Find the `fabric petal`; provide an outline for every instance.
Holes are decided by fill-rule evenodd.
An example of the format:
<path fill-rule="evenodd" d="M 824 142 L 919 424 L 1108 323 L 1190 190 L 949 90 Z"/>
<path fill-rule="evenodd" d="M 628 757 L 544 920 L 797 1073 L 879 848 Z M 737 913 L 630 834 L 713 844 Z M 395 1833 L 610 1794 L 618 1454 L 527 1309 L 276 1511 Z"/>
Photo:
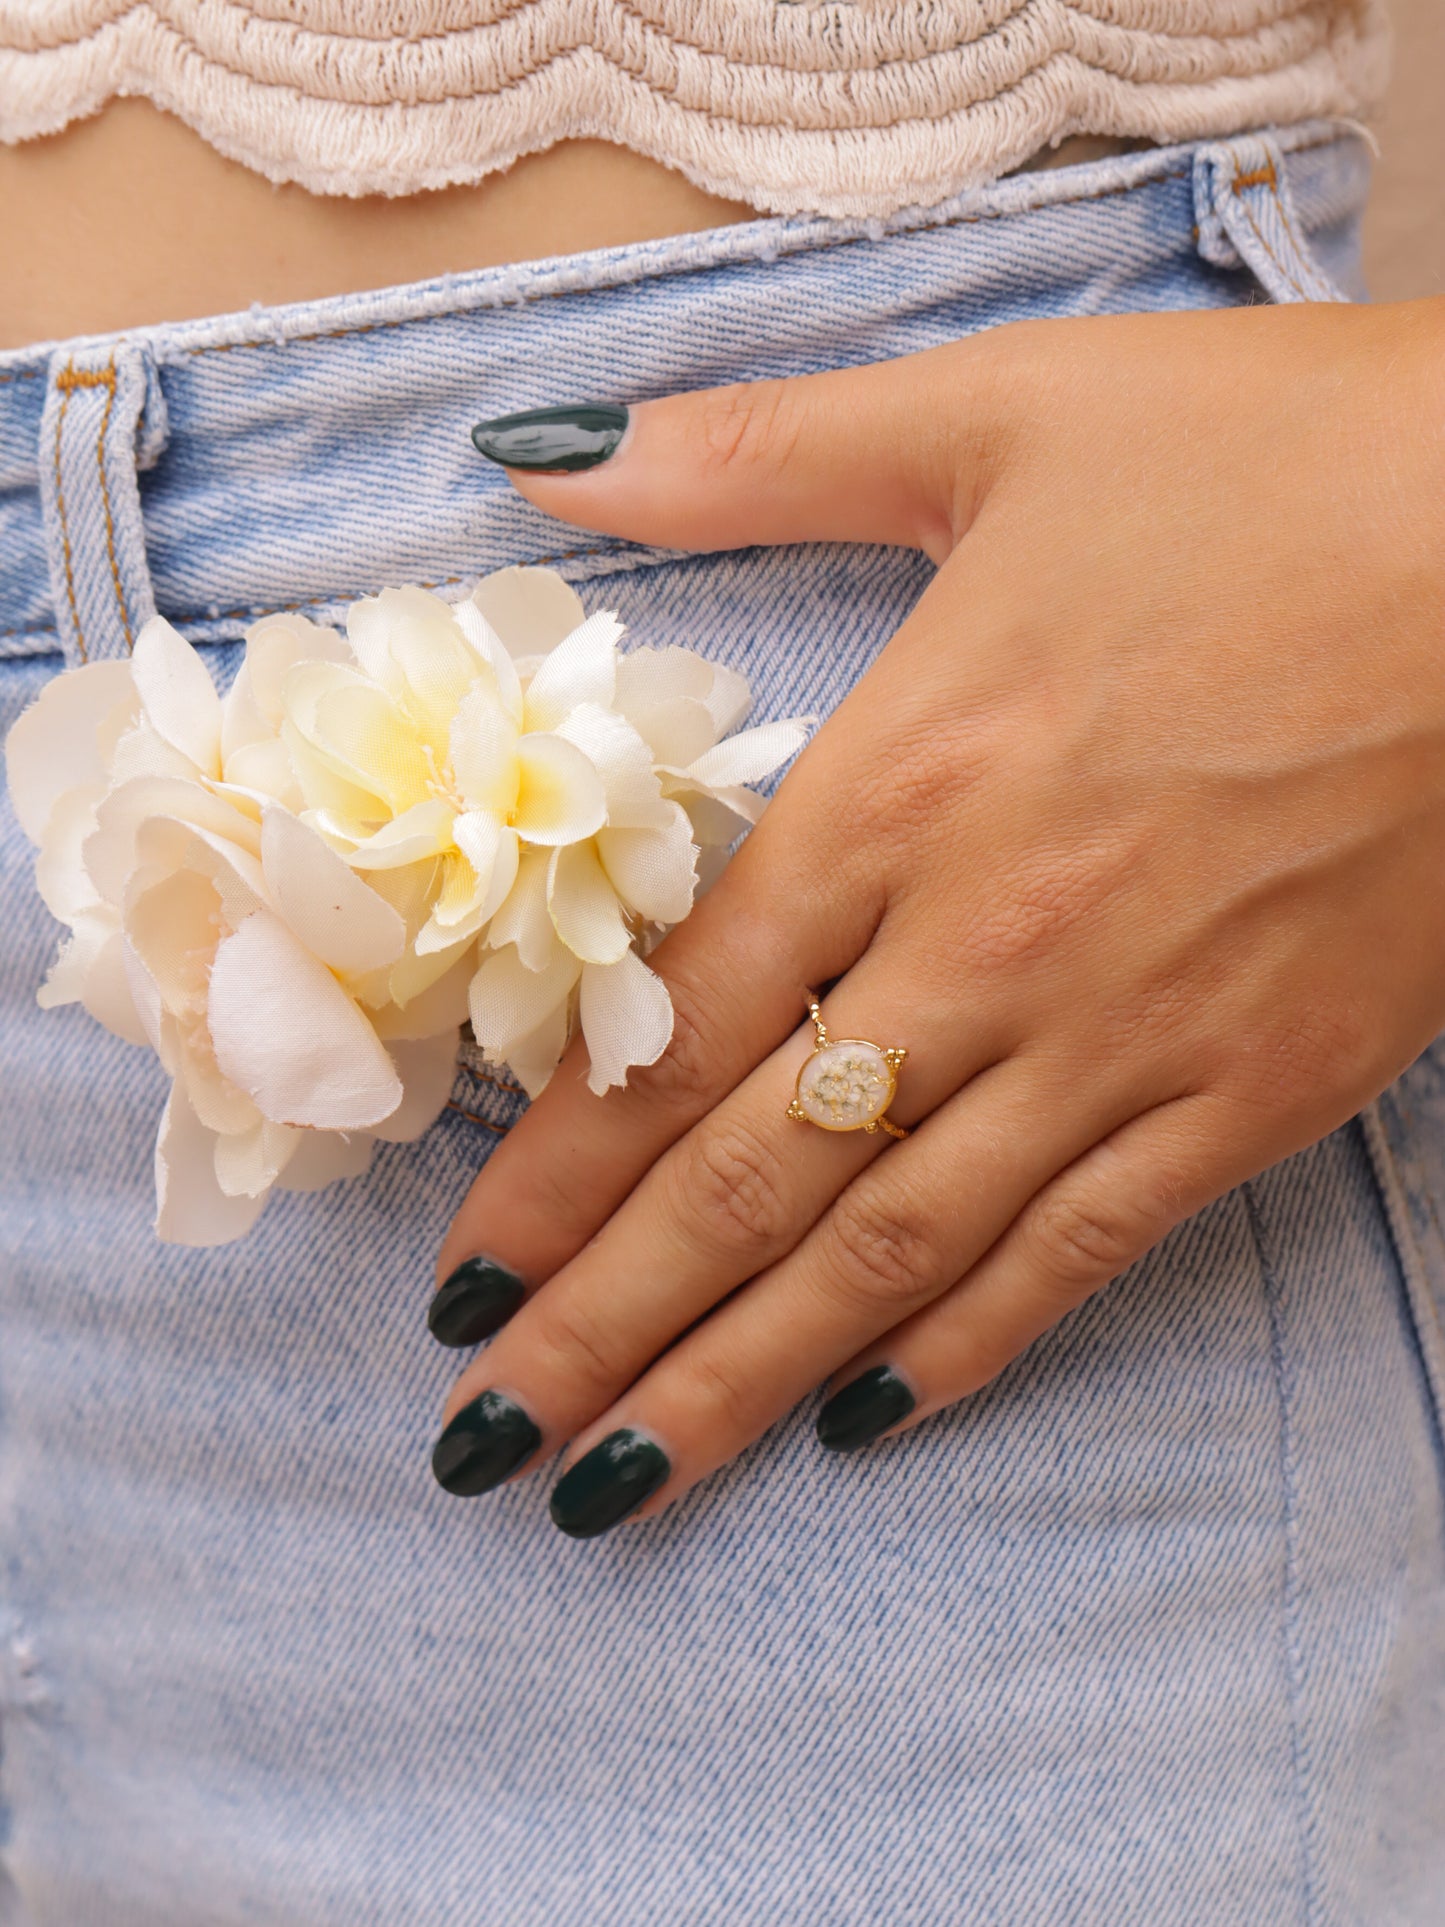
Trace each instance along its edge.
<path fill-rule="evenodd" d="M 514 659 L 549 652 L 586 621 L 585 610 L 577 593 L 558 573 L 542 567 L 514 566 L 484 576 L 473 589 L 470 600 Z"/>
<path fill-rule="evenodd" d="M 572 1035 L 574 994 L 569 990 L 534 1030 L 511 1045 L 504 1060 L 530 1100 L 538 1097 L 549 1081 L 566 1050 Z"/>
<path fill-rule="evenodd" d="M 582 750 L 597 771 L 603 785 L 608 823 L 619 827 L 666 828 L 672 817 L 655 770 L 652 750 L 630 723 L 590 702 L 578 706 L 555 733 Z"/>
<path fill-rule="evenodd" d="M 401 953 L 407 937 L 403 919 L 311 830 L 283 809 L 271 808 L 264 813 L 261 835 L 261 862 L 273 904 L 303 945 L 334 970 L 362 972 L 391 964 Z"/>
<path fill-rule="evenodd" d="M 685 768 L 670 771 L 700 789 L 711 790 L 755 783 L 770 774 L 803 747 L 814 718 L 798 718 L 765 723 L 739 733 L 719 743 Z"/>
<path fill-rule="evenodd" d="M 146 621 L 135 640 L 131 661 L 135 683 L 147 721 L 164 740 L 187 757 L 205 777 L 220 776 L 221 701 L 211 677 L 195 650 L 163 617 L 155 616 Z"/>
<path fill-rule="evenodd" d="M 591 837 L 606 819 L 606 800 L 602 780 L 586 754 L 557 734 L 531 734 L 519 738 L 516 752 L 522 773 L 512 824 L 524 841 L 549 846 L 563 845 Z"/>
<path fill-rule="evenodd" d="M 687 813 L 676 803 L 668 806 L 675 814 L 667 831 L 605 828 L 596 837 L 596 848 L 609 881 L 624 903 L 636 914 L 651 921 L 673 925 L 686 917 L 691 909 L 695 890 L 697 851 Z"/>
<path fill-rule="evenodd" d="M 403 1099 L 395 1111 L 376 1129 L 377 1140 L 388 1142 L 410 1142 L 420 1137 L 446 1107 L 455 1081 L 458 1035 L 455 1029 L 449 1033 L 415 1041 L 395 1041 L 388 1047 L 403 1087 Z"/>
<path fill-rule="evenodd" d="M 259 826 L 201 783 L 169 777 L 139 777 L 115 787 L 97 807 L 95 832 L 85 841 L 85 865 L 99 895 L 108 902 L 119 903 L 140 859 L 139 844 L 144 826 L 159 820 L 205 833 L 214 843 L 252 860 L 247 877 L 260 874 L 254 863 L 260 848 Z"/>
<path fill-rule="evenodd" d="M 249 917 L 218 946 L 210 977 L 209 1026 L 218 1065 L 229 1079 L 252 1097 L 264 1114 L 276 1121 L 322 1129 L 355 1129 L 374 1125 L 394 1111 L 403 1094 L 392 1063 L 370 1024 L 319 960 L 310 954 L 278 918 L 262 910 Z"/>
<path fill-rule="evenodd" d="M 157 1204 L 156 1235 L 168 1242 L 199 1248 L 214 1247 L 240 1237 L 255 1223 L 266 1197 L 227 1197 L 217 1181 L 214 1156 L 215 1136 L 201 1125 L 181 1087 L 174 1085 L 162 1117 L 155 1154 Z"/>
<path fill-rule="evenodd" d="M 455 783 L 471 809 L 490 812 L 505 820 L 516 807 L 521 772 L 517 759 L 518 730 L 491 687 L 479 683 L 466 694 L 450 725 L 449 754 Z"/>
<path fill-rule="evenodd" d="M 673 1008 L 664 982 L 630 951 L 616 962 L 607 965 L 589 964 L 582 970 L 580 1002 L 581 1025 L 590 1058 L 589 1089 L 601 1096 L 609 1087 L 625 1085 L 629 1068 L 653 1064 L 664 1054 L 673 1032 Z"/>
<path fill-rule="evenodd" d="M 616 643 L 623 630 L 615 614 L 598 610 L 548 653 L 531 679 L 525 694 L 525 724 L 529 733 L 554 729 L 580 703 L 594 703 L 605 709 L 611 707 L 615 690 L 617 655 Z"/>
<path fill-rule="evenodd" d="M 444 855 L 451 848 L 454 813 L 450 805 L 437 798 L 427 798 L 404 812 L 346 853 L 346 861 L 357 870 L 384 870 L 419 862 Z M 323 817 L 315 826 L 322 829 L 338 827 Z"/>
<path fill-rule="evenodd" d="M 37 888 L 44 904 L 58 920 L 69 923 L 98 901 L 97 891 L 85 863 L 84 850 L 96 827 L 96 809 L 106 793 L 100 784 L 69 789 L 58 798 L 47 821 L 35 867 Z"/>
<path fill-rule="evenodd" d="M 229 1197 L 255 1198 L 264 1195 L 275 1182 L 290 1158 L 302 1134 L 291 1128 L 261 1117 L 249 1131 L 218 1135 L 214 1153 L 214 1165 L 219 1188 Z"/>
<path fill-rule="evenodd" d="M 333 630 L 316 624 L 296 613 L 288 612 L 265 617 L 246 631 L 246 651 L 242 671 L 238 673 L 237 684 L 244 675 L 250 699 L 273 733 L 285 715 L 284 695 L 286 676 L 299 662 L 320 661 L 349 665 L 353 658 L 345 640 Z"/>
<path fill-rule="evenodd" d="M 346 1133 L 308 1130 L 297 1133 L 296 1147 L 276 1182 L 284 1190 L 302 1192 L 317 1191 L 334 1182 L 362 1175 L 370 1163 L 375 1139 L 370 1132 Z"/>
<path fill-rule="evenodd" d="M 50 678 L 36 700 L 16 720 L 4 742 L 8 788 L 17 819 L 30 842 L 38 845 L 56 801 L 71 788 L 104 783 L 108 762 L 101 749 L 101 732 L 109 723 L 112 736 L 119 721 L 132 720 L 139 711 L 139 700 L 128 661 L 101 661 Z"/>
<path fill-rule="evenodd" d="M 402 993 L 374 1013 L 373 1021 L 379 1035 L 387 1042 L 421 1039 L 447 1032 L 455 1034 L 468 1014 L 468 988 L 476 966 L 475 942 L 469 938 L 448 951 L 398 966 L 392 972 L 393 991 Z M 435 974 L 423 983 L 420 971 L 429 966 Z M 404 968 L 407 972 L 407 981 L 397 982 Z"/>
<path fill-rule="evenodd" d="M 494 950 L 513 943 L 526 970 L 542 971 L 551 960 L 558 941 L 549 913 L 547 898 L 551 853 L 545 849 L 523 850 L 513 886 L 493 916 L 487 929 L 487 941 Z"/>
<path fill-rule="evenodd" d="M 558 937 L 575 955 L 589 962 L 614 963 L 629 948 L 631 936 L 615 891 L 598 858 L 595 842 L 590 841 L 554 850 L 548 877 L 547 905 Z"/>
<path fill-rule="evenodd" d="M 580 961 L 559 947 L 545 969 L 535 972 L 526 969 L 513 947 L 488 954 L 472 979 L 469 998 L 470 1017 L 478 1046 L 490 1057 L 506 1060 L 510 1047 L 537 1029 L 569 994 L 583 969 Z"/>
<path fill-rule="evenodd" d="M 471 600 L 464 600 L 452 606 L 453 617 L 474 656 L 490 670 L 496 698 L 517 730 L 521 730 L 524 707 L 521 682 L 516 661 L 479 608 Z"/>

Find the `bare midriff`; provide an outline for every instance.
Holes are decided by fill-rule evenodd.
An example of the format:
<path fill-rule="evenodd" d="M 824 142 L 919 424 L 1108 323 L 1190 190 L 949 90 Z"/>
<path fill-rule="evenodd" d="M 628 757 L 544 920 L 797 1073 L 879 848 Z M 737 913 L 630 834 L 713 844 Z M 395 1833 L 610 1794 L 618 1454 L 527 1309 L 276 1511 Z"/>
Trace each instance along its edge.
<path fill-rule="evenodd" d="M 675 171 L 618 146 L 594 141 L 561 143 L 475 185 L 393 199 L 314 196 L 295 186 L 277 186 L 219 155 L 188 127 L 142 100 L 118 100 L 91 119 L 50 138 L 0 149 L 0 348 L 38 342 L 395 285 L 438 275 L 694 231 L 757 217 L 755 209 L 708 195 Z"/>

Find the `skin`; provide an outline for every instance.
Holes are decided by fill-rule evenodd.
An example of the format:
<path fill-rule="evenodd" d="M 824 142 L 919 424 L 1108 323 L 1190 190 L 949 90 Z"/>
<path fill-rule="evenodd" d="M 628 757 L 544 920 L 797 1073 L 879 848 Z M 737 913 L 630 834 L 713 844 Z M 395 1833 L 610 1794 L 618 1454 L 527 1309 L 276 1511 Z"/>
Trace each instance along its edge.
<path fill-rule="evenodd" d="M 571 1463 L 614 1428 L 635 1427 L 665 1447 L 674 1472 L 637 1518 L 659 1512 L 815 1390 L 886 1362 L 915 1390 L 913 1424 L 984 1385 L 1033 1340 L 1215 1197 L 1340 1125 L 1392 1080 L 1445 1024 L 1445 301 L 1373 309 L 1324 306 L 1020 323 L 917 357 L 801 380 L 695 393 L 640 405 L 618 454 L 587 474 L 511 476 L 527 498 L 576 526 L 694 550 L 825 538 L 916 545 L 939 566 L 916 610 L 801 755 L 721 881 L 648 961 L 668 980 L 678 1019 L 669 1053 L 602 1100 L 586 1091 L 580 1045 L 485 1167 L 445 1239 L 437 1275 L 485 1249 L 531 1282 L 528 1301 L 456 1382 L 445 1417 L 490 1386 L 519 1402 Z M 823 1006 L 831 1031 L 910 1047 L 891 1115 L 915 1128 L 907 1141 L 819 1132 L 783 1114 L 809 1046 L 801 987 L 836 981 Z"/>

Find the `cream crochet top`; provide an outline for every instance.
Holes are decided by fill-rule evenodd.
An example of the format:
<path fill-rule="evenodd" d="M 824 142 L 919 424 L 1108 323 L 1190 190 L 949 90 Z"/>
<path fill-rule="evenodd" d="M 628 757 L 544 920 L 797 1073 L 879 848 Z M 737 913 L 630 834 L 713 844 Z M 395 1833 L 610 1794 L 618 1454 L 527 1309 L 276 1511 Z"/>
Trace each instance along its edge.
<path fill-rule="evenodd" d="M 186 121 L 222 152 L 271 178 L 327 194 L 396 194 L 472 181 L 566 137 L 605 137 L 675 167 L 705 189 L 773 211 L 869 216 L 936 199 L 1003 173 L 1073 133 L 1174 141 L 1370 108 L 1382 87 L 1386 37 L 1381 0 L 0 0 L 0 141 L 14 142 L 56 131 L 117 95 L 144 95 Z"/>

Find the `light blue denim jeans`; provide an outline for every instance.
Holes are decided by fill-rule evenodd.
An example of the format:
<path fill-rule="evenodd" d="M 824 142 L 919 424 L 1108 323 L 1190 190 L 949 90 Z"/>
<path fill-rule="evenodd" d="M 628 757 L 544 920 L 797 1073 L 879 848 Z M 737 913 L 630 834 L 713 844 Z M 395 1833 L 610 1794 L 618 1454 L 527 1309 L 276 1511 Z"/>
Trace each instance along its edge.
<path fill-rule="evenodd" d="M 521 1108 L 506 1080 L 460 1065 L 451 1109 L 419 1144 L 387 1147 L 364 1180 L 276 1201 L 247 1241 L 203 1254 L 153 1242 L 151 1156 L 162 1074 L 75 1009 L 42 1014 L 33 1000 L 57 936 L 35 894 L 29 851 L 3 817 L 3 1281 L 0 1321 L 0 1678 L 6 1927 L 668 1927 L 979 1923 L 1024 1927 L 1445 1921 L 1444 1053 L 1432 1052 L 1359 1120 L 1217 1203 L 1031 1350 L 992 1387 L 892 1444 L 848 1458 L 820 1452 L 803 1408 L 659 1522 L 579 1545 L 548 1523 L 546 1472 L 464 1503 L 435 1487 L 427 1457 L 454 1364 L 424 1326 L 436 1243 L 473 1173 Z M 827 545 L 686 559 L 564 529 L 519 499 L 468 443 L 473 421 L 534 404 L 650 394 L 902 355 L 1011 318 L 1352 295 L 1368 154 L 1349 130 L 1316 126 L 1025 176 L 881 226 L 783 221 L 0 357 L 0 722 L 6 725 L 64 664 L 120 654 L 156 607 L 228 669 L 247 621 L 282 606 L 332 621 L 346 600 L 401 581 L 457 592 L 499 565 L 550 559 L 645 642 L 685 641 L 746 671 L 763 715 L 831 709 L 915 602 L 930 572 L 915 554 Z"/>

